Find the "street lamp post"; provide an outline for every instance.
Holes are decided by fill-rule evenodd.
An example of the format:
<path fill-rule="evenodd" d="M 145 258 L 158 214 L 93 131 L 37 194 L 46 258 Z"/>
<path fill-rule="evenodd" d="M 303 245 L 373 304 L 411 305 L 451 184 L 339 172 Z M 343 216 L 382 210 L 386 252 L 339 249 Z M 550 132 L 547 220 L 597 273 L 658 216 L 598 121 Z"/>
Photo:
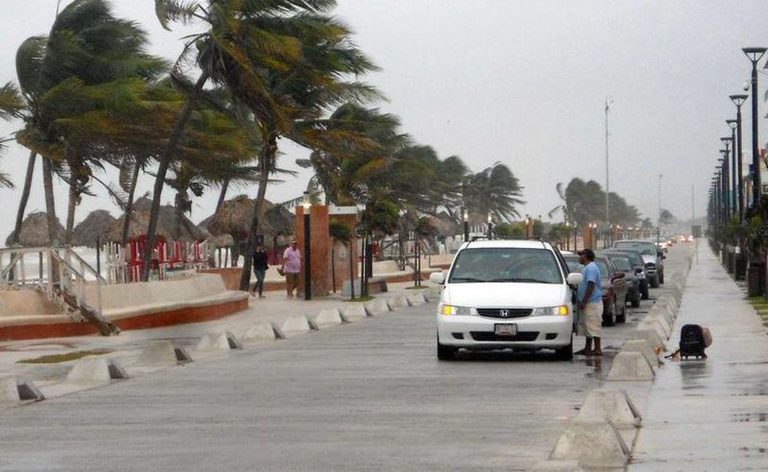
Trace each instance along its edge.
<path fill-rule="evenodd" d="M 728 219 L 730 220 L 733 215 L 735 215 L 734 202 L 734 196 L 732 190 L 733 186 L 732 183 L 735 174 L 732 169 L 733 165 L 732 165 L 730 145 L 731 143 L 731 137 L 720 137 L 721 140 L 725 146 L 725 149 L 721 149 L 720 152 L 723 153 L 726 160 L 727 173 L 726 178 L 726 203 L 728 211 Z"/>
<path fill-rule="evenodd" d="M 529 215 L 526 215 L 525 221 L 526 235 L 526 239 L 530 239 L 531 238 L 531 234 L 530 227 L 531 220 Z"/>
<path fill-rule="evenodd" d="M 753 193 L 752 206 L 756 208 L 759 202 L 761 191 L 760 167 L 759 162 L 758 117 L 758 87 L 757 64 L 763 56 L 767 49 L 762 47 L 742 48 L 752 65 L 751 82 L 752 114 L 752 164 L 755 168 L 755 172 L 753 176 Z"/>
<path fill-rule="evenodd" d="M 664 174 L 658 174 L 658 211 L 657 232 L 656 230 L 657 236 L 657 247 L 660 242 L 660 236 L 661 214 L 661 182 Z"/>
<path fill-rule="evenodd" d="M 463 225 L 464 237 L 464 242 L 468 242 L 469 240 L 469 232 L 468 211 L 466 208 L 462 210 Z"/>
<path fill-rule="evenodd" d="M 492 215 L 490 211 L 487 216 L 487 226 L 488 224 L 487 231 L 487 239 L 490 240 L 492 239 L 492 230 L 493 226 L 492 219 Z"/>
<path fill-rule="evenodd" d="M 607 96 L 605 103 L 605 148 L 606 170 L 606 180 L 605 203 L 605 221 L 606 225 L 610 225 L 610 218 L 609 195 L 610 191 L 609 182 L 609 142 L 608 121 L 610 106 L 613 102 L 613 97 Z"/>
<path fill-rule="evenodd" d="M 730 152 L 729 145 L 729 138 L 721 138 L 726 149 L 720 149 L 720 153 L 724 156 L 722 157 L 723 163 L 723 175 L 722 180 L 725 215 L 724 213 L 726 225 L 730 221 L 731 215 L 731 206 L 730 202 L 731 198 L 730 191 L 730 181 L 729 156 Z"/>
<path fill-rule="evenodd" d="M 736 142 L 736 132 L 737 124 L 736 120 L 726 120 L 726 122 L 731 129 L 731 135 L 730 139 L 731 147 L 731 174 L 730 179 L 732 183 L 731 188 L 731 192 L 732 196 L 731 200 L 732 208 L 732 214 L 741 221 L 739 210 L 738 197 L 739 199 L 738 186 L 738 181 L 737 160 L 736 151 L 737 147 Z"/>
<path fill-rule="evenodd" d="M 738 202 L 739 220 L 743 222 L 744 214 L 745 199 L 743 182 L 742 143 L 742 124 L 741 107 L 748 97 L 747 95 L 741 94 L 737 94 L 729 97 L 736 106 L 737 107 L 736 128 L 736 144 L 734 146 L 737 158 L 737 174 L 733 176 L 738 178 Z"/>
<path fill-rule="evenodd" d="M 304 213 L 303 217 L 304 219 L 304 256 L 305 278 L 305 300 L 311 300 L 312 296 L 311 285 L 311 240 L 310 219 L 311 203 L 308 192 L 305 192 L 303 205 Z"/>

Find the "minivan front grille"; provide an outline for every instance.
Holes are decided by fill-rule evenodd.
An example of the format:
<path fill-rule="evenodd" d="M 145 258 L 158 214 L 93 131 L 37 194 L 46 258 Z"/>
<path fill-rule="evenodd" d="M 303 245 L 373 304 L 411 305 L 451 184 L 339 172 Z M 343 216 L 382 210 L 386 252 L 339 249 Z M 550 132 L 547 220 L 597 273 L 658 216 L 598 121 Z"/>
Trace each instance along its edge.
<path fill-rule="evenodd" d="M 477 308 L 477 311 L 480 316 L 495 318 L 517 318 L 529 316 L 532 312 L 532 309 L 528 308 Z"/>

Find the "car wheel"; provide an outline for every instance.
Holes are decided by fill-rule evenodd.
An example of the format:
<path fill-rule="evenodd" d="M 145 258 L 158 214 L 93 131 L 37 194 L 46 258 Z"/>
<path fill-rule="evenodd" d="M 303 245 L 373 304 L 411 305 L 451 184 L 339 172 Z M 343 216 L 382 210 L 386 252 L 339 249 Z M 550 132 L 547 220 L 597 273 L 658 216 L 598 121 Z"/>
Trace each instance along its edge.
<path fill-rule="evenodd" d="M 642 287 L 642 299 L 647 300 L 649 299 L 649 290 L 647 280 L 646 282 Z"/>
<path fill-rule="evenodd" d="M 658 288 L 660 284 L 659 283 L 658 274 L 657 276 L 651 279 L 650 282 L 650 287 L 653 288 Z"/>
<path fill-rule="evenodd" d="M 609 305 L 608 313 L 603 313 L 603 326 L 615 326 L 615 317 L 616 305 L 614 299 Z"/>
<path fill-rule="evenodd" d="M 623 304 L 620 315 L 617 312 L 616 321 L 618 323 L 625 323 L 626 321 L 626 304 Z"/>
<path fill-rule="evenodd" d="M 442 361 L 455 360 L 458 348 L 441 344 L 438 336 L 437 341 L 437 358 Z"/>
<path fill-rule="evenodd" d="M 635 296 L 631 301 L 631 306 L 634 308 L 638 308 L 640 305 L 640 297 L 641 297 L 640 293 L 639 293 L 635 295 Z"/>
<path fill-rule="evenodd" d="M 573 333 L 571 336 L 570 343 L 566 346 L 559 348 L 555 349 L 555 355 L 556 359 L 561 360 L 571 360 L 573 357 Z"/>

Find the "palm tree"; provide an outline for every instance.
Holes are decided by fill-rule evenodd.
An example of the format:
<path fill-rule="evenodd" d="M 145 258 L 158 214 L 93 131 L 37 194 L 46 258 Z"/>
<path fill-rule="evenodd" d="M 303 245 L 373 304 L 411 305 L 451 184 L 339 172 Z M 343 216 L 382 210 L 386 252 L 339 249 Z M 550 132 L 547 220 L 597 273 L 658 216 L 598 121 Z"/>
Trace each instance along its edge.
<path fill-rule="evenodd" d="M 16 61 L 18 79 L 25 102 L 25 128 L 17 134 L 17 140 L 31 151 L 30 162 L 40 153 L 43 157 L 43 172 L 48 222 L 54 245 L 57 241 L 54 229 L 56 220 L 54 203 L 52 174 L 55 166 L 51 161 L 66 148 L 68 136 L 54 125 L 61 109 L 56 106 L 56 100 L 62 98 L 66 87 L 72 87 L 71 78 L 78 78 L 86 85 L 102 84 L 124 77 L 152 78 L 165 67 L 165 62 L 145 53 L 146 33 L 134 23 L 113 17 L 108 2 L 104 0 L 75 0 L 58 14 L 48 36 L 37 36 L 29 38 L 18 48 Z M 29 166 L 23 195 L 28 194 L 34 161 Z M 23 197 L 18 214 L 23 215 L 26 203 Z"/>
<path fill-rule="evenodd" d="M 0 119 L 8 120 L 15 118 L 20 117 L 20 113 L 23 108 L 23 102 L 16 87 L 12 83 L 7 83 L 0 88 Z M 5 173 L 0 173 L 0 187 L 8 188 L 12 188 L 13 184 Z M 0 141 L 0 150 L 2 150 L 6 138 Z"/>
<path fill-rule="evenodd" d="M 526 202 L 520 199 L 523 187 L 519 185 L 518 180 L 505 164 L 495 163 L 494 165 L 468 177 L 464 185 L 464 205 L 472 213 L 482 215 L 490 214 L 496 219 L 509 221 L 516 216 L 520 216 L 515 206 Z"/>
<path fill-rule="evenodd" d="M 319 118 L 324 110 L 344 101 L 374 96 L 373 89 L 355 82 L 344 82 L 341 78 L 348 75 L 359 75 L 374 67 L 349 41 L 350 30 L 337 19 L 322 15 L 336 5 L 334 0 L 257 0 L 238 2 L 209 0 L 207 8 L 171 0 L 156 0 L 158 15 L 163 25 L 174 19 L 186 22 L 201 20 L 208 26 L 208 30 L 193 37 L 186 47 L 182 57 L 194 46 L 197 50 L 196 63 L 202 71 L 187 102 L 191 107 L 209 78 L 232 93 L 233 100 L 244 104 L 253 116 L 253 122 L 260 135 L 262 145 L 259 155 L 260 181 L 254 209 L 247 251 L 252 252 L 255 247 L 263 203 L 270 172 L 274 171 L 278 147 L 277 140 L 281 136 L 307 143 L 309 136 L 297 137 L 295 123 Z M 159 198 L 167 163 L 175 150 L 176 141 L 184 129 L 186 118 L 182 112 L 177 128 L 161 158 L 154 194 L 155 201 Z M 241 278 L 240 289 L 247 289 L 250 277 L 250 258 L 246 258 Z M 147 236 L 148 248 L 153 243 L 156 215 L 152 216 Z"/>

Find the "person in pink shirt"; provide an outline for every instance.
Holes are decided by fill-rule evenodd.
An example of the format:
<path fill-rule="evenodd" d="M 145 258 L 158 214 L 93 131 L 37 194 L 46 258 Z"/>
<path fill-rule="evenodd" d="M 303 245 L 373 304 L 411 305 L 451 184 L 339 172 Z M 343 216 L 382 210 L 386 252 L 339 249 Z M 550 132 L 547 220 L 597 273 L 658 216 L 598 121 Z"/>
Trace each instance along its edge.
<path fill-rule="evenodd" d="M 298 289 L 299 274 L 301 270 L 301 252 L 297 249 L 295 240 L 293 240 L 288 248 L 287 247 L 283 254 L 283 269 L 286 279 L 287 298 L 293 298 L 294 294 L 293 293 L 294 289 Z"/>

